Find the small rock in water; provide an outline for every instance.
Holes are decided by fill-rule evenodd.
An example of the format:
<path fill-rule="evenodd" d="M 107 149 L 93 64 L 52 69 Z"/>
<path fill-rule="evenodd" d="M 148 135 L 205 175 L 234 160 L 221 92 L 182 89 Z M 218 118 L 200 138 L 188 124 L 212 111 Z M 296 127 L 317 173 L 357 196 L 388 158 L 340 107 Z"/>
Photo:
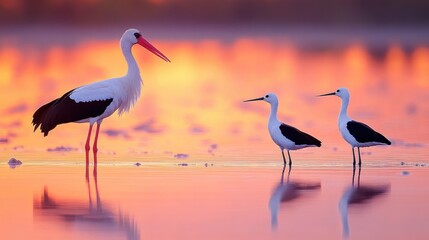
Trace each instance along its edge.
<path fill-rule="evenodd" d="M 135 162 L 135 166 L 137 166 L 137 167 L 142 165 L 140 164 L 142 163 L 137 162 L 136 164 Z"/>
<path fill-rule="evenodd" d="M 401 174 L 401 175 L 405 176 L 410 175 L 410 172 L 406 171 L 402 171 Z"/>
<path fill-rule="evenodd" d="M 21 161 L 14 158 L 11 158 L 8 162 L 8 163 L 11 168 L 15 168 L 17 166 L 21 165 L 22 163 Z"/>
<path fill-rule="evenodd" d="M 175 154 L 174 157 L 180 159 L 188 158 L 189 156 L 189 154 L 179 153 L 177 154 Z"/>

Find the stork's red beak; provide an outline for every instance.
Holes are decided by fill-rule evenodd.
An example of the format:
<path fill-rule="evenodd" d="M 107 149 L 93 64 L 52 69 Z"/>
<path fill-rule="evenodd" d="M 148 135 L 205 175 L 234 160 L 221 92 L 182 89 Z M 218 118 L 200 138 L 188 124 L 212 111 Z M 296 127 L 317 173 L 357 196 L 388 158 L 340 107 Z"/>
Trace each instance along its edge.
<path fill-rule="evenodd" d="M 138 44 L 139 44 L 151 52 L 164 60 L 168 62 L 171 62 L 168 58 L 157 49 L 155 47 L 142 37 L 141 36 L 136 40 L 138 40 Z"/>

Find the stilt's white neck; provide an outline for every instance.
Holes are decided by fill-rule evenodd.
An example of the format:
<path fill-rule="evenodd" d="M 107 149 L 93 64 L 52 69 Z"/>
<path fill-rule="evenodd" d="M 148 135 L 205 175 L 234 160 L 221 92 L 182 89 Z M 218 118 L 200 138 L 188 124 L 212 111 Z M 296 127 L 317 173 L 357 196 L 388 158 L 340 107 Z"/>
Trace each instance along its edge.
<path fill-rule="evenodd" d="M 343 122 L 344 121 L 350 121 L 350 118 L 348 116 L 347 111 L 349 103 L 349 96 L 344 96 L 342 99 L 341 109 L 339 115 L 339 120 L 338 118 L 339 123 Z"/>
<path fill-rule="evenodd" d="M 271 105 L 271 109 L 270 113 L 269 122 L 278 121 L 277 116 L 278 106 L 278 102 L 274 102 L 269 105 Z"/>

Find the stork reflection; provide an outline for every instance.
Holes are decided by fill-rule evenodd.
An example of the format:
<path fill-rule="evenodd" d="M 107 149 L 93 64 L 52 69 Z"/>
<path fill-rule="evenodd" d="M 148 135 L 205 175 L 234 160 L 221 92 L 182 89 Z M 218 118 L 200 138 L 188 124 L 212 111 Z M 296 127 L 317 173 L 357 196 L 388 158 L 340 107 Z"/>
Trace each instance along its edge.
<path fill-rule="evenodd" d="M 269 202 L 269 206 L 271 215 L 271 225 L 273 229 L 277 227 L 278 223 L 278 214 L 281 206 L 288 202 L 294 201 L 298 199 L 305 193 L 310 191 L 317 190 L 321 188 L 321 182 L 306 182 L 290 181 L 290 176 L 292 168 L 293 167 L 289 167 L 286 182 L 284 182 L 284 176 L 286 165 L 284 165 L 283 168 L 279 184 L 275 188 L 271 195 Z"/>
<path fill-rule="evenodd" d="M 85 232 L 90 231 L 95 232 L 100 231 L 100 234 L 113 233 L 126 236 L 126 239 L 133 240 L 140 239 L 140 233 L 137 224 L 133 219 L 133 218 L 119 210 L 117 213 L 109 207 L 103 202 L 99 192 L 96 166 L 94 167 L 93 176 L 93 185 L 94 189 L 91 188 L 92 186 L 89 175 L 89 169 L 87 165 L 86 169 L 85 178 L 87 193 L 87 200 L 64 199 L 60 199 L 60 197 L 54 197 L 52 193 L 47 190 L 49 189 L 45 186 L 40 199 L 34 199 L 33 206 L 35 215 L 41 216 L 45 218 L 48 218 L 56 223 L 61 223 L 75 226 L 78 226 L 77 230 Z M 93 195 L 95 190 L 95 199 Z"/>
<path fill-rule="evenodd" d="M 376 197 L 387 193 L 391 189 L 389 184 L 374 186 L 376 185 L 364 185 L 360 183 L 361 169 L 359 166 L 357 180 L 357 184 L 355 184 L 355 176 L 356 168 L 353 168 L 353 172 L 352 177 L 351 186 L 346 189 L 343 194 L 340 200 L 339 205 L 339 209 L 341 217 L 343 228 L 343 237 L 348 238 L 350 232 L 348 218 L 348 208 L 355 206 L 367 206 L 365 203 Z"/>

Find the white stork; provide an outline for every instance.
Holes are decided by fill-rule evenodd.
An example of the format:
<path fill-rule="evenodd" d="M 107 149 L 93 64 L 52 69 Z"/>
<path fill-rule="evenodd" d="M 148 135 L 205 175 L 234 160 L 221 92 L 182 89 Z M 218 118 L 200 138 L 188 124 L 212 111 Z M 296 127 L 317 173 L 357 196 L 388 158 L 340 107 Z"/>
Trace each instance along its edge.
<path fill-rule="evenodd" d="M 139 97 L 142 84 L 142 80 L 138 66 L 132 54 L 131 49 L 133 45 L 138 44 L 144 47 L 148 50 L 169 63 L 171 61 L 158 50 L 142 37 L 141 33 L 135 29 L 129 29 L 125 31 L 120 40 L 120 46 L 128 66 L 127 72 L 123 77 L 113 78 L 88 84 L 69 91 L 59 98 L 52 101 L 40 107 L 33 115 L 34 132 L 40 127 L 41 131 L 45 136 L 58 125 L 71 122 L 84 123 L 89 122 L 89 128 L 85 146 L 86 154 L 86 164 L 90 163 L 88 158 L 90 147 L 90 142 L 91 132 L 95 122 L 97 125 L 93 147 L 94 157 L 94 164 L 98 163 L 96 156 L 98 150 L 97 144 L 100 127 L 103 119 L 110 116 L 117 110 L 119 115 L 130 110 Z"/>

